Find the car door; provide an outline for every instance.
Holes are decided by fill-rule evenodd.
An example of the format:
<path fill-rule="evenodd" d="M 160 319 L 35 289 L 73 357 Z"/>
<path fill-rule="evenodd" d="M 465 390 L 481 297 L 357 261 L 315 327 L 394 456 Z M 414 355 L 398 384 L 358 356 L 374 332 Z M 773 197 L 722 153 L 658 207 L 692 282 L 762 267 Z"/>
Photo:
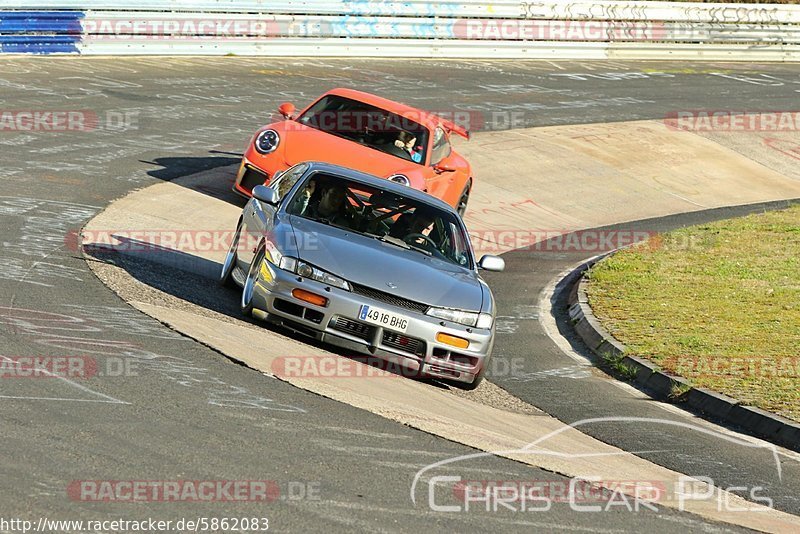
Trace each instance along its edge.
<path fill-rule="evenodd" d="M 279 204 L 274 206 L 260 201 L 252 197 L 243 210 L 242 227 L 240 239 L 247 239 L 246 244 L 240 245 L 238 255 L 240 266 L 244 269 L 248 268 L 252 260 L 257 246 L 263 236 L 272 230 L 275 223 L 275 217 L 279 205 L 295 184 L 304 174 L 308 168 L 308 163 L 299 163 L 280 174 L 270 185 L 279 194 Z"/>

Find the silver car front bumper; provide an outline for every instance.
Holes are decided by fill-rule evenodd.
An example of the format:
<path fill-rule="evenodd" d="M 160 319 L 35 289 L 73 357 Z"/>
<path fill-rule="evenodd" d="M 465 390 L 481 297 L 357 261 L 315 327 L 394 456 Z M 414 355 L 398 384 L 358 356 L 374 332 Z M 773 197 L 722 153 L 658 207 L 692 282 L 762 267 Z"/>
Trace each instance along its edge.
<path fill-rule="evenodd" d="M 333 287 L 296 275 L 265 262 L 269 267 L 269 276 L 260 276 L 254 288 L 253 307 L 269 314 L 269 320 L 322 341 L 364 354 L 371 355 L 401 367 L 412 376 L 424 376 L 471 384 L 486 366 L 492 350 L 494 335 L 493 330 L 472 328 L 432 317 L 360 294 Z M 405 333 L 361 321 L 359 315 L 362 305 L 367 305 L 401 315 L 409 320 Z M 292 296 L 293 289 L 302 289 L 327 298 L 327 304 L 323 308 Z M 468 348 L 457 348 L 436 340 L 438 332 L 470 341 Z"/>

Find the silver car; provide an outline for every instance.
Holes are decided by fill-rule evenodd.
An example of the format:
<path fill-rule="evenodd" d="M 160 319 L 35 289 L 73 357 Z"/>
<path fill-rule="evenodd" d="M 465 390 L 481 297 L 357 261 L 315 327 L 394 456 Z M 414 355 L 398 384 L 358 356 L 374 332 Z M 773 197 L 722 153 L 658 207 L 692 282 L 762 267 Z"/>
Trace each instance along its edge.
<path fill-rule="evenodd" d="M 270 185 L 253 188 L 253 197 L 244 208 L 221 272 L 221 283 L 242 286 L 241 311 L 338 346 L 372 356 L 408 374 L 445 380 L 465 389 L 473 389 L 481 382 L 493 347 L 496 311 L 493 295 L 479 274 L 479 269 L 499 271 L 505 267 L 502 258 L 487 255 L 476 262 L 464 223 L 452 207 L 425 193 L 351 169 L 319 162 L 306 162 L 295 165 L 276 177 Z"/>

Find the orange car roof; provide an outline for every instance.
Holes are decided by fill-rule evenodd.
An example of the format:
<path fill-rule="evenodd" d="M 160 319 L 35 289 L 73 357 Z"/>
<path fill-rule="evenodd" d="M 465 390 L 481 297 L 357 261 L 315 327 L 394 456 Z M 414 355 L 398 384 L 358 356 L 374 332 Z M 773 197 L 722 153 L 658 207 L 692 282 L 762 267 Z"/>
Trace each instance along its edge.
<path fill-rule="evenodd" d="M 381 97 L 368 93 L 356 90 L 344 88 L 336 88 L 324 93 L 328 94 L 341 96 L 366 103 L 396 114 L 413 118 L 418 122 L 431 129 L 439 125 L 450 131 L 469 139 L 470 134 L 466 129 L 450 121 L 431 113 Z"/>

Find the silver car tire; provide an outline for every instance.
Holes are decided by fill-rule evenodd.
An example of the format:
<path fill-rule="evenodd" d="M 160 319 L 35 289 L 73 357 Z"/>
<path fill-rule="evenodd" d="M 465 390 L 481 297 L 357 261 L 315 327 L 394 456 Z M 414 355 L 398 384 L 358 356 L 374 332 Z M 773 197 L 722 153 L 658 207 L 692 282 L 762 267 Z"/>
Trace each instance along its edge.
<path fill-rule="evenodd" d="M 219 280 L 219 283 L 224 286 L 231 287 L 235 287 L 236 283 L 233 281 L 232 274 L 237 262 L 237 250 L 240 237 L 241 228 L 241 224 L 239 224 L 233 237 L 231 245 L 224 260 Z"/>
<path fill-rule="evenodd" d="M 253 306 L 253 298 L 256 284 L 259 274 L 260 267 L 265 258 L 264 247 L 259 247 L 249 268 L 248 273 L 242 291 L 241 304 L 240 304 L 242 313 L 248 316 L 252 314 Z"/>

